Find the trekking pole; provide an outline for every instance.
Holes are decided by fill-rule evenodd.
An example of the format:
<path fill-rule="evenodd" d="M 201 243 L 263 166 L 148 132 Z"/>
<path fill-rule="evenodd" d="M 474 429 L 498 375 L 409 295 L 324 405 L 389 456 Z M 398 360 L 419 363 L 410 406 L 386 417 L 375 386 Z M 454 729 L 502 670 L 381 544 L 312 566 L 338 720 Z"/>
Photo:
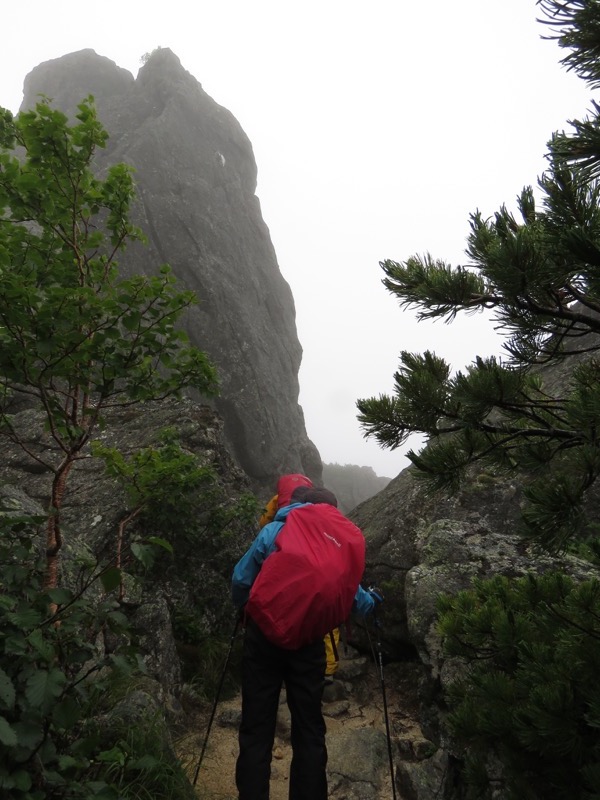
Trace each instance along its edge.
<path fill-rule="evenodd" d="M 375 611 L 373 612 L 374 626 L 377 633 L 376 640 L 377 656 L 382 694 L 388 753 L 391 779 L 393 800 L 396 800 L 396 793 L 393 760 L 391 737 L 385 685 L 380 630 L 380 624 Z M 373 655 L 375 655 L 368 626 L 367 624 L 366 630 Z"/>
<path fill-rule="evenodd" d="M 200 756 L 193 780 L 193 786 L 195 787 L 207 745 L 211 728 L 216 711 L 230 657 L 240 621 L 239 616 L 237 616 L 235 623 L 230 639 L 229 646 L 221 675 L 214 702 L 208 724 Z"/>

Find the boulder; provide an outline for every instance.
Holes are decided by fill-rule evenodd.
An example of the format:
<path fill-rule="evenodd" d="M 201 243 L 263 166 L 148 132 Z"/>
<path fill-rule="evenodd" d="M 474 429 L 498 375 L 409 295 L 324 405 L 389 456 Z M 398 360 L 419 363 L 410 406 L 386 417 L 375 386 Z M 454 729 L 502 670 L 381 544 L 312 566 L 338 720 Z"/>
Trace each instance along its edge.
<path fill-rule="evenodd" d="M 404 753 L 397 761 L 397 782 L 404 795 L 411 800 L 429 800 L 433 796 L 455 798 L 452 787 L 456 754 L 445 721 L 446 712 L 445 691 L 460 667 L 456 659 L 445 658 L 437 626 L 436 603 L 440 594 L 454 594 L 470 586 L 473 578 L 487 579 L 497 575 L 513 577 L 559 570 L 582 579 L 588 577 L 592 570 L 590 564 L 571 557 L 558 558 L 541 553 L 518 535 L 523 480 L 520 476 L 508 477 L 473 469 L 460 490 L 451 496 L 430 494 L 415 478 L 415 469 L 409 466 L 378 495 L 359 506 L 350 516 L 367 536 L 367 566 L 365 575 L 384 590 L 385 601 L 381 609 L 381 638 L 385 659 L 394 662 L 413 663 L 418 666 L 419 730 L 400 748 Z M 392 715 L 399 710 L 393 704 L 390 711 Z"/>

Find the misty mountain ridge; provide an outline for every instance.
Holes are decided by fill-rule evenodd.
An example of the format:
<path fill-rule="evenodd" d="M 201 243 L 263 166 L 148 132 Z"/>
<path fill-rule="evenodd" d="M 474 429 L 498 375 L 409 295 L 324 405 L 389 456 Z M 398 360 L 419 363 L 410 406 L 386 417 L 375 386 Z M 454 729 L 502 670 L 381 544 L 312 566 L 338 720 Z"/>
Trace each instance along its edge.
<path fill-rule="evenodd" d="M 323 463 L 323 484 L 336 495 L 340 510 L 344 513 L 349 513 L 363 502 L 369 499 L 385 488 L 391 482 L 391 478 L 378 476 L 372 467 L 349 464 L 329 463 Z"/>

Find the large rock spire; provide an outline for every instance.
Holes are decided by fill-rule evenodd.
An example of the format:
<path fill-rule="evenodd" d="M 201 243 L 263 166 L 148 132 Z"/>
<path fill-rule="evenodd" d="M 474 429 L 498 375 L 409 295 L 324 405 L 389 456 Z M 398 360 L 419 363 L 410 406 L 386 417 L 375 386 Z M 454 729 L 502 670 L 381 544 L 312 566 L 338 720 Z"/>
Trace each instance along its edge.
<path fill-rule="evenodd" d="M 124 272 L 156 272 L 162 263 L 169 263 L 180 281 L 197 293 L 201 303 L 188 313 L 184 323 L 192 341 L 208 353 L 218 367 L 222 388 L 216 405 L 225 422 L 225 435 L 236 458 L 255 483 L 266 485 L 283 471 L 301 471 L 318 481 L 321 475 L 321 459 L 315 446 L 307 437 L 302 409 L 298 403 L 299 390 L 298 375 L 302 352 L 296 331 L 294 302 L 289 285 L 281 275 L 269 233 L 255 192 L 257 169 L 250 141 L 232 114 L 215 102 L 169 49 L 160 48 L 151 54 L 136 78 L 93 50 L 83 50 L 39 65 L 26 78 L 22 110 L 33 106 L 40 93 L 52 98 L 55 105 L 71 115 L 85 96 L 94 95 L 101 120 L 110 135 L 107 151 L 98 154 L 98 168 L 120 161 L 134 166 L 139 199 L 133 217 L 149 237 L 149 247 L 131 246 L 120 264 Z"/>

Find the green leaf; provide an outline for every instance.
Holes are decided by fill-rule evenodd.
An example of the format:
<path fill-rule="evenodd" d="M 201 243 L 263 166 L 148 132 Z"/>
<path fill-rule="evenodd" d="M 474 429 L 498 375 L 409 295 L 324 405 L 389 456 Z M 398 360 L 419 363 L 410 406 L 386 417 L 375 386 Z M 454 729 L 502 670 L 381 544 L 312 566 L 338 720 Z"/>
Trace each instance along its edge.
<path fill-rule="evenodd" d="M 19 632 L 11 636 L 6 636 L 4 643 L 4 652 L 6 655 L 21 656 L 28 651 L 28 647 L 26 638 L 22 632 Z"/>
<path fill-rule="evenodd" d="M 63 588 L 55 588 L 47 590 L 47 593 L 50 598 L 51 602 L 52 602 L 59 606 L 64 605 L 70 602 L 73 598 L 73 592 L 67 589 Z"/>
<path fill-rule="evenodd" d="M 66 677 L 62 671 L 56 668 L 48 671 L 42 669 L 36 671 L 28 680 L 26 686 L 25 695 L 29 703 L 35 708 L 40 708 L 47 710 L 58 697 L 60 697 L 66 682 Z"/>
<path fill-rule="evenodd" d="M 53 645 L 45 639 L 42 630 L 37 628 L 28 635 L 27 640 L 38 654 L 48 663 L 53 662 L 55 655 L 55 650 Z"/>
<path fill-rule="evenodd" d="M 60 755 L 58 761 L 59 771 L 64 772 L 72 768 L 77 768 L 81 766 L 82 762 L 69 755 Z"/>
<path fill-rule="evenodd" d="M 12 682 L 9 676 L 0 667 L 0 707 L 9 710 L 13 708 L 15 700 L 15 690 Z"/>
<path fill-rule="evenodd" d="M 122 796 L 121 794 L 110 786 L 104 782 L 96 782 L 88 782 L 85 787 L 94 793 L 90 796 L 98 800 L 119 800 Z"/>
<path fill-rule="evenodd" d="M 14 783 L 14 787 L 22 792 L 26 792 L 30 789 L 32 785 L 32 781 L 31 777 L 27 771 L 21 769 L 11 774 L 11 777 Z"/>
<path fill-rule="evenodd" d="M 57 727 L 69 730 L 73 728 L 81 716 L 81 710 L 79 705 L 73 697 L 66 694 L 54 708 L 52 714 L 52 718 Z"/>
<path fill-rule="evenodd" d="M 150 754 L 144 754 L 144 755 L 132 762 L 128 766 L 132 769 L 136 769 L 144 771 L 151 770 L 157 767 L 161 763 L 158 759 Z"/>
<path fill-rule="evenodd" d="M 18 743 L 18 739 L 17 735 L 6 719 L 0 715 L 0 742 L 8 747 L 15 747 Z"/>
<path fill-rule="evenodd" d="M 173 547 L 170 542 L 166 540 L 159 537 L 149 537 L 147 541 L 151 544 L 158 546 L 164 549 L 169 553 L 173 553 Z"/>
<path fill-rule="evenodd" d="M 139 314 L 135 313 L 131 313 L 121 320 L 123 325 L 127 331 L 134 331 L 139 326 L 141 318 Z"/>
<path fill-rule="evenodd" d="M 131 546 L 131 550 L 135 557 L 147 568 L 151 567 L 155 559 L 155 554 L 154 549 L 150 546 L 137 543 L 133 543 Z"/>
<path fill-rule="evenodd" d="M 14 723 L 13 727 L 17 735 L 19 747 L 27 751 L 26 758 L 37 749 L 44 738 L 44 722 L 40 715 L 39 719 L 28 719 L 26 718 Z"/>
<path fill-rule="evenodd" d="M 117 745 L 109 750 L 103 751 L 97 756 L 97 760 L 105 763 L 116 764 L 121 767 L 124 766 L 126 759 L 126 755 L 122 749 Z"/>
<path fill-rule="evenodd" d="M 42 614 L 34 609 L 22 609 L 24 610 L 6 614 L 6 619 L 16 626 L 22 629 L 29 630 L 38 626 L 42 621 Z"/>
<path fill-rule="evenodd" d="M 121 611 L 115 610 L 110 612 L 106 616 L 106 623 L 110 629 L 116 632 L 125 632 L 129 627 L 129 621 L 126 615 L 124 615 Z"/>
<path fill-rule="evenodd" d="M 17 602 L 15 598 L 9 597 L 5 595 L 0 596 L 0 611 L 5 611 L 14 608 Z"/>
<path fill-rule="evenodd" d="M 105 592 L 110 592 L 116 589 L 120 586 L 122 579 L 122 574 L 120 569 L 116 567 L 110 567 L 101 573 L 100 578 Z"/>

